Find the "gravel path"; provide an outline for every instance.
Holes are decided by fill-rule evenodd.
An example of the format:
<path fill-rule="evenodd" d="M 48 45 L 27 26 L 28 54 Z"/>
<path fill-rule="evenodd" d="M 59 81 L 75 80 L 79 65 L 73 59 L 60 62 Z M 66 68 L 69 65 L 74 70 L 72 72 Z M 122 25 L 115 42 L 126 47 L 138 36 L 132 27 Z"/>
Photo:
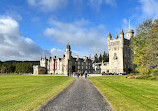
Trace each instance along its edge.
<path fill-rule="evenodd" d="M 45 105 L 38 110 L 39 111 L 113 111 L 108 103 L 100 93 L 88 79 L 84 79 L 82 76 L 80 79 L 76 78 L 72 84 L 62 92 L 55 97 L 55 98 L 50 101 Z"/>

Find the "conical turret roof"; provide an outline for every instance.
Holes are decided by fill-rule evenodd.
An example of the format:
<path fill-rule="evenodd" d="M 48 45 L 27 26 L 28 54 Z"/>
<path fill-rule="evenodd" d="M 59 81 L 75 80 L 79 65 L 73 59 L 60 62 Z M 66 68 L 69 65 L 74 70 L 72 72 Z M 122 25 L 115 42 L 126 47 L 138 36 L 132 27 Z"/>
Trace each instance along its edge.
<path fill-rule="evenodd" d="M 115 38 L 118 39 L 118 36 L 117 33 Z"/>
<path fill-rule="evenodd" d="M 112 38 L 110 31 L 109 30 L 108 37 Z"/>
<path fill-rule="evenodd" d="M 67 49 L 71 49 L 70 48 L 69 41 L 66 47 Z"/>
<path fill-rule="evenodd" d="M 121 34 L 123 34 L 124 33 L 122 27 L 120 33 Z"/>

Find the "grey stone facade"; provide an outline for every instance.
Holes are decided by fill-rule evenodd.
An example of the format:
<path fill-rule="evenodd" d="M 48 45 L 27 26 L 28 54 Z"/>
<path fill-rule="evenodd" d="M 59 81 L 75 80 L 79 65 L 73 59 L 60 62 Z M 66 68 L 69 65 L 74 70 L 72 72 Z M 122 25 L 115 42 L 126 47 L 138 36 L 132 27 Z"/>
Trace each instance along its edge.
<path fill-rule="evenodd" d="M 45 56 L 45 58 L 41 58 L 40 62 L 40 66 L 34 66 L 34 74 L 36 75 L 40 74 L 39 73 L 39 71 L 35 71 L 40 69 L 38 68 L 44 68 L 46 69 L 46 73 L 49 74 L 58 74 L 67 76 L 68 75 L 72 75 L 73 73 L 74 72 L 82 74 L 85 72 L 89 73 L 93 73 L 92 62 L 92 60 L 85 56 L 82 58 L 77 57 L 79 56 L 73 57 L 72 56 L 71 48 L 69 44 L 67 44 L 65 54 L 64 53 L 63 58 L 56 58 L 56 56 L 52 58 L 51 56 L 48 60 Z M 36 74 L 37 72 L 38 74 Z"/>

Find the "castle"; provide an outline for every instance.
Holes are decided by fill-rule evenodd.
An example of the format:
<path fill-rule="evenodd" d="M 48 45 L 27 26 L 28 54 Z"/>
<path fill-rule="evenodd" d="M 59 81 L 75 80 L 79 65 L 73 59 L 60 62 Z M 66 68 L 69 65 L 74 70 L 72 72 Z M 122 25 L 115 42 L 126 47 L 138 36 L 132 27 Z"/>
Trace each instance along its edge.
<path fill-rule="evenodd" d="M 68 75 L 70 76 L 75 72 L 82 74 L 85 72 L 90 73 L 118 73 L 116 74 L 125 73 L 123 72 L 129 73 L 131 72 L 133 68 L 132 59 L 132 55 L 133 53 L 130 47 L 131 41 L 131 39 L 134 35 L 134 30 L 130 29 L 126 31 L 126 38 L 124 37 L 124 33 L 122 28 L 119 35 L 119 38 L 117 34 L 114 40 L 110 33 L 110 31 L 107 37 L 108 41 L 109 58 L 109 62 L 95 63 L 94 59 L 89 58 L 85 56 L 82 58 L 77 57 L 79 56 L 73 57 L 72 56 L 71 48 L 68 42 L 65 53 L 63 56 L 63 58 L 56 58 L 56 56 L 52 57 L 54 58 L 50 57 L 48 60 L 45 56 L 45 58 L 41 58 L 40 62 L 40 66 L 33 66 L 33 73 L 34 75 L 43 74 L 58 74 L 67 76 Z"/>
<path fill-rule="evenodd" d="M 92 60 L 85 56 L 82 57 L 84 58 L 79 58 L 78 56 L 74 57 L 72 57 L 71 46 L 70 48 L 69 42 L 66 47 L 66 50 L 64 56 L 63 54 L 63 58 L 56 58 L 56 57 L 55 55 L 52 59 L 51 56 L 48 60 L 45 56 L 45 58 L 41 58 L 40 62 L 40 66 L 33 66 L 34 72 L 32 72 L 36 75 L 41 74 L 46 74 L 44 73 L 51 74 L 57 74 L 64 75 L 68 76 L 67 75 L 71 76 L 74 73 L 72 72 L 76 72 L 82 74 L 85 72 L 89 73 L 93 73 L 92 64 Z"/>
<path fill-rule="evenodd" d="M 101 68 L 101 73 L 125 73 L 123 72 L 130 73 L 132 71 L 133 67 L 132 61 L 132 57 L 133 53 L 130 47 L 131 41 L 131 39 L 134 35 L 134 30 L 133 30 L 129 28 L 130 29 L 126 31 L 126 38 L 124 38 L 124 33 L 122 28 L 119 35 L 119 38 L 117 34 L 115 38 L 116 39 L 112 39 L 112 37 L 110 33 L 110 31 L 107 37 L 108 38 L 108 42 L 109 58 L 109 62 L 107 63 L 108 62 L 103 63 L 103 61 L 100 68 Z"/>

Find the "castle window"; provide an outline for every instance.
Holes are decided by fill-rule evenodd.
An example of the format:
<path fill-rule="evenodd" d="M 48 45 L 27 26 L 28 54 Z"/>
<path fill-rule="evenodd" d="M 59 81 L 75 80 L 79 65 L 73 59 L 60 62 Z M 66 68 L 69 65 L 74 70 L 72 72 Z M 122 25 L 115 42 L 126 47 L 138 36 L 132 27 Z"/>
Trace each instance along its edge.
<path fill-rule="evenodd" d="M 114 55 L 113 59 L 116 60 L 118 59 L 117 54 L 115 52 Z"/>

